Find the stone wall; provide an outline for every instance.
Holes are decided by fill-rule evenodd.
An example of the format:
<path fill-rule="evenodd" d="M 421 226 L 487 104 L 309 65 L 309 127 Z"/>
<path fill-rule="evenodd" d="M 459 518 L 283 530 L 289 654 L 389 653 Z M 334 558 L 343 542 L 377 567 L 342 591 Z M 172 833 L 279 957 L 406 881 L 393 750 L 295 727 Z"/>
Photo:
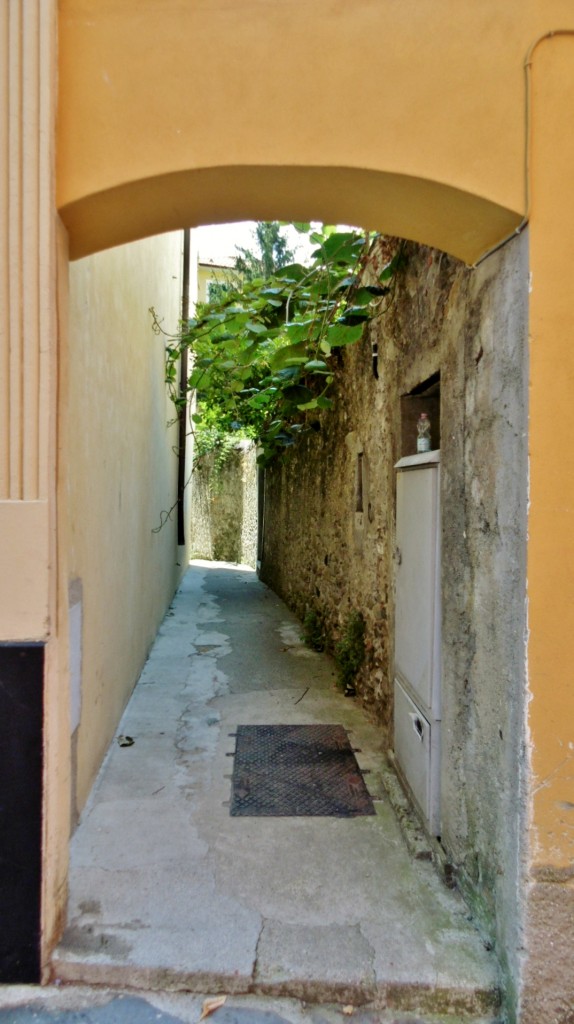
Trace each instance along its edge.
<path fill-rule="evenodd" d="M 433 448 L 441 448 L 442 562 L 442 671 L 441 842 L 457 880 L 512 978 L 517 976 L 522 912 L 516 897 L 521 870 L 525 665 L 525 559 L 527 492 L 527 238 L 521 236 L 474 271 L 440 252 L 409 243 L 393 302 L 358 345 L 341 352 L 336 377 L 336 409 L 310 421 L 299 445 L 266 473 L 262 576 L 302 618 L 309 609 L 323 619 L 332 647 L 354 610 L 362 612 L 366 622 L 366 658 L 357 682 L 358 698 L 375 714 L 383 730 L 383 743 L 391 745 L 394 607 L 395 462 L 416 449 L 413 409 L 421 399 L 404 397 L 426 382 L 434 431 Z M 375 264 L 386 262 L 394 245 L 385 241 L 376 254 Z M 362 467 L 362 501 L 358 492 L 359 454 Z"/>
<path fill-rule="evenodd" d="M 191 482 L 191 557 L 240 563 L 255 567 L 257 556 L 257 473 L 255 445 L 251 442 L 240 442 L 221 466 L 217 465 L 216 457 L 212 452 L 196 460 Z"/>

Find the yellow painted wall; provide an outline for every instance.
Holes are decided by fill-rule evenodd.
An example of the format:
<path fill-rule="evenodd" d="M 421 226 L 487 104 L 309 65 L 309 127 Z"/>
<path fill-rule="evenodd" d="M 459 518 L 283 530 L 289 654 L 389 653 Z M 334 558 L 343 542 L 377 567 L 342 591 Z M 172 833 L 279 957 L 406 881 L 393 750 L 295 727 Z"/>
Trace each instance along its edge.
<path fill-rule="evenodd" d="M 528 572 L 530 628 L 529 665 L 532 697 L 529 716 L 532 744 L 533 792 L 533 864 L 574 873 L 574 692 L 571 649 L 574 636 L 574 447 L 569 436 L 574 407 L 574 315 L 571 276 L 574 265 L 574 139 L 571 128 L 574 105 L 574 31 L 571 36 L 545 40 L 533 54 L 531 274 L 531 376 L 530 441 L 531 473 Z"/>
<path fill-rule="evenodd" d="M 156 0 L 143 5 L 136 0 L 60 0 L 60 93 L 58 159 L 58 203 L 71 235 L 72 257 L 134 237 L 175 226 L 245 218 L 321 219 L 361 224 L 436 245 L 470 262 L 517 225 L 524 209 L 525 90 L 523 64 L 530 45 L 542 33 L 572 20 L 571 0 L 489 0 L 461 5 L 460 0 L 436 0 L 431 4 L 408 0 L 357 0 L 352 4 L 323 0 L 305 4 L 256 0 L 246 15 L 244 4 Z"/>
<path fill-rule="evenodd" d="M 49 974 L 49 959 L 53 946 L 65 924 L 69 859 L 69 844 L 72 779 L 69 690 L 70 686 L 68 632 L 67 528 L 66 517 L 67 494 L 65 412 L 67 397 L 67 345 L 69 261 L 67 232 L 61 222 L 55 217 L 54 290 L 51 296 L 55 320 L 58 325 L 49 345 L 54 363 L 59 363 L 53 381 L 54 421 L 54 461 L 51 465 L 53 470 L 52 559 L 49 576 L 52 616 L 52 630 L 46 646 L 46 664 L 44 684 L 44 779 L 41 955 L 45 980 Z"/>
<path fill-rule="evenodd" d="M 211 265 L 207 263 L 197 263 L 197 302 L 205 302 L 209 301 L 209 285 L 214 282 L 221 284 L 225 284 L 231 277 L 229 268 L 216 265 Z"/>
<path fill-rule="evenodd" d="M 178 444 L 176 429 L 165 429 L 174 412 L 163 382 L 163 342 L 152 332 L 149 306 L 154 306 L 167 330 L 176 330 L 180 313 L 182 232 L 130 244 L 83 260 L 70 267 L 70 313 L 68 361 L 62 397 L 62 432 L 66 455 L 62 467 L 67 523 L 67 579 L 81 581 L 83 606 L 81 721 L 77 741 L 76 811 L 81 809 L 186 560 L 184 550 L 177 547 L 175 518 L 156 534 L 163 510 L 170 508 L 176 497 L 177 461 L 171 447 Z"/>

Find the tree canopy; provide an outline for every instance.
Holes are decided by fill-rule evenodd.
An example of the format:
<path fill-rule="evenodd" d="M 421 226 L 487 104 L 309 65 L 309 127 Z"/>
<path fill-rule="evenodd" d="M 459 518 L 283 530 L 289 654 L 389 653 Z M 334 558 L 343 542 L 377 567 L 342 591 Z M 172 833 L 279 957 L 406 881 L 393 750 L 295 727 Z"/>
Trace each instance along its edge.
<path fill-rule="evenodd" d="M 257 222 L 254 233 L 256 247 L 256 251 L 242 247 L 236 246 L 238 253 L 235 259 L 235 270 L 245 282 L 257 278 L 268 278 L 277 270 L 292 262 L 295 255 L 294 251 L 290 248 L 282 226 L 278 221 L 270 222 Z"/>

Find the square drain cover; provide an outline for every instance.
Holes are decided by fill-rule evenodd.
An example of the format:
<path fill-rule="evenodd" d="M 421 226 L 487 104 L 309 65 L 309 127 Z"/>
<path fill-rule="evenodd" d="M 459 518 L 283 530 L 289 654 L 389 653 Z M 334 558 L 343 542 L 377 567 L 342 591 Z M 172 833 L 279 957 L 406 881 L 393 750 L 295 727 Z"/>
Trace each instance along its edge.
<path fill-rule="evenodd" d="M 374 805 L 366 787 L 345 729 L 339 725 L 274 725 L 254 726 L 245 725 L 237 727 L 230 812 L 231 816 L 321 816 L 350 817 L 375 814 Z"/>

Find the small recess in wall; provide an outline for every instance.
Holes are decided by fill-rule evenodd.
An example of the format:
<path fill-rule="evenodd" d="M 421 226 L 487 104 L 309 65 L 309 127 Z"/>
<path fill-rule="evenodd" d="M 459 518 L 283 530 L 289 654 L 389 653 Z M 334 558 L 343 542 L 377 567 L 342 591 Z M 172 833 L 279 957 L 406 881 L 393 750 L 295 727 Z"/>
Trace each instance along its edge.
<path fill-rule="evenodd" d="M 417 422 L 421 412 L 425 412 L 429 417 L 431 424 L 431 450 L 440 450 L 440 371 L 420 383 L 409 392 L 401 397 L 401 436 L 400 457 L 416 454 L 417 450 Z"/>
<path fill-rule="evenodd" d="M 378 380 L 379 379 L 378 360 L 378 344 L 376 341 L 372 343 L 372 369 L 374 378 Z"/>

